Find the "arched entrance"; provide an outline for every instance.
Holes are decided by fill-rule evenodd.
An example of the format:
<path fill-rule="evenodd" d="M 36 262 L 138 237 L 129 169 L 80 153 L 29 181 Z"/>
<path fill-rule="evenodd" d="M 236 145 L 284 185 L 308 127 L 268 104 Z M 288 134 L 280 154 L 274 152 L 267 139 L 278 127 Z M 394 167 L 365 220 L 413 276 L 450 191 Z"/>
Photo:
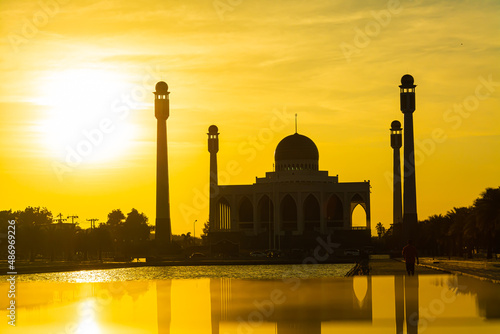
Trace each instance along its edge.
<path fill-rule="evenodd" d="M 326 213 L 326 220 L 327 228 L 343 228 L 344 224 L 344 218 L 343 207 L 342 203 L 340 199 L 336 194 L 332 194 L 328 200 L 327 204 Z"/>
<path fill-rule="evenodd" d="M 294 199 L 288 193 L 281 202 L 280 206 L 281 216 L 280 214 L 281 225 L 281 229 L 285 231 L 294 231 L 298 230 L 297 211 L 297 206 Z"/>
<path fill-rule="evenodd" d="M 363 199 L 360 194 L 355 194 L 351 200 L 350 207 L 351 215 L 350 217 L 351 221 L 351 225 L 353 229 L 366 229 L 368 225 L 368 220 L 366 203 Z"/>
<path fill-rule="evenodd" d="M 258 206 L 258 222 L 260 223 L 260 227 L 266 231 L 274 232 L 274 206 L 272 202 L 268 196 L 264 195 L 259 201 Z"/>
<path fill-rule="evenodd" d="M 304 231 L 313 231 L 320 228 L 320 207 L 319 203 L 317 199 L 314 195 L 310 194 L 306 197 L 303 205 L 304 221 Z"/>
<path fill-rule="evenodd" d="M 246 197 L 244 197 L 240 204 L 238 212 L 239 227 L 242 229 L 253 229 L 253 219 L 254 221 L 253 212 L 253 206 L 250 200 Z"/>

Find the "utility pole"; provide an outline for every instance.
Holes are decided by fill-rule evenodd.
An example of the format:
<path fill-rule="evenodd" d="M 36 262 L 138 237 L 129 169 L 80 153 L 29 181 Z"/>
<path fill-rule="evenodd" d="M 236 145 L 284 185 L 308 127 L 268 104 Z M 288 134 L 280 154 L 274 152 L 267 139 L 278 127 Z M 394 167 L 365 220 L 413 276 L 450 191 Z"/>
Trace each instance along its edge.
<path fill-rule="evenodd" d="M 85 220 L 90 221 L 91 227 L 91 229 L 95 229 L 95 222 L 97 222 L 100 220 L 98 219 L 87 219 Z"/>
<path fill-rule="evenodd" d="M 62 222 L 68 220 L 61 217 L 63 217 L 62 213 L 60 213 L 60 214 L 55 217 L 59 217 L 60 218 L 56 220 L 59 222 L 57 223 L 62 224 Z"/>
<path fill-rule="evenodd" d="M 66 217 L 69 219 L 70 217 L 72 221 L 73 226 L 74 224 L 74 219 L 76 218 L 80 218 L 77 216 L 72 215 L 74 216 L 70 216 Z"/>

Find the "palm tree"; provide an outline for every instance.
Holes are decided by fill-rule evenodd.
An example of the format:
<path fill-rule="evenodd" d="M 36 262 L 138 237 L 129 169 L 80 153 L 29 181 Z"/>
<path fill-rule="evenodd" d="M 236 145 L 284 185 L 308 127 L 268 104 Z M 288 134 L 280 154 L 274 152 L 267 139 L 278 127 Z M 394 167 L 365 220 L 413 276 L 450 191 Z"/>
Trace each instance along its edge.
<path fill-rule="evenodd" d="M 466 217 L 465 222 L 463 234 L 463 238 L 464 244 L 466 248 L 466 253 L 468 258 L 472 258 L 474 249 L 476 248 L 479 242 L 479 237 L 476 221 L 477 221 L 476 214 L 476 209 L 471 206 L 469 215 Z"/>
<path fill-rule="evenodd" d="M 464 241 L 464 233 L 467 220 L 471 213 L 472 209 L 469 207 L 461 207 L 459 208 L 455 207 L 444 216 L 451 221 L 451 224 L 448 231 L 447 235 L 451 238 L 453 245 L 453 253 L 459 256 L 463 256 Z"/>
<path fill-rule="evenodd" d="M 385 228 L 380 221 L 376 226 L 376 230 L 379 238 L 380 239 L 385 232 Z"/>
<path fill-rule="evenodd" d="M 424 244 L 431 249 L 431 253 L 434 257 L 434 255 L 441 255 L 445 249 L 449 249 L 449 241 L 446 237 L 450 224 L 448 219 L 442 215 L 433 215 L 423 222 L 423 226 L 425 238 Z"/>
<path fill-rule="evenodd" d="M 496 188 L 487 188 L 474 203 L 474 207 L 476 211 L 477 222 L 477 226 L 481 235 L 483 236 L 486 242 L 487 256 L 488 260 L 492 258 L 495 235 L 499 229 L 500 225 L 500 187 Z"/>

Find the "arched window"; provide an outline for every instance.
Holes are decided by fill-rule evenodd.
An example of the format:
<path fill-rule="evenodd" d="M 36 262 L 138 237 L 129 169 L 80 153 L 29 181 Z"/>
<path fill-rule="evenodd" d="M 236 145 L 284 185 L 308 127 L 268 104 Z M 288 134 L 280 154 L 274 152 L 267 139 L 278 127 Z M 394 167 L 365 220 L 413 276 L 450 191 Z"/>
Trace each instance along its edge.
<path fill-rule="evenodd" d="M 229 202 L 224 198 L 222 198 L 218 201 L 217 205 L 216 216 L 216 229 L 221 230 L 229 230 L 231 227 L 231 223 L 230 219 L 231 217 L 231 210 Z"/>

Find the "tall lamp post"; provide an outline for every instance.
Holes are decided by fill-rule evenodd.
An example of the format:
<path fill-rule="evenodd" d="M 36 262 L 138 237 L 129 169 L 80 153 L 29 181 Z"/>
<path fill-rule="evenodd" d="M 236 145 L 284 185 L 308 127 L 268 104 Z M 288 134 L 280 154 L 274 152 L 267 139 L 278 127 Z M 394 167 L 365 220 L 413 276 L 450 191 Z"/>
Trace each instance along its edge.
<path fill-rule="evenodd" d="M 194 220 L 193 236 L 194 243 L 196 244 L 195 234 L 196 236 L 195 232 L 196 234 L 195 229 L 195 228 L 197 220 Z"/>

